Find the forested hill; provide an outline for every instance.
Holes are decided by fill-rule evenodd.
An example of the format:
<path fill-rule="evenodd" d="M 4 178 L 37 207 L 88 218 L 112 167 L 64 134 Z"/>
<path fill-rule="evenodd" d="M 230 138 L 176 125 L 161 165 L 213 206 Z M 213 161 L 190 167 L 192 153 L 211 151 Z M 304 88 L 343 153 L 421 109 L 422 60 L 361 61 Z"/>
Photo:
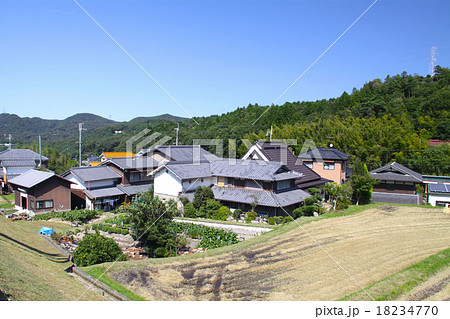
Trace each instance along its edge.
<path fill-rule="evenodd" d="M 395 160 L 406 165 L 424 174 L 450 174 L 450 146 L 429 147 L 427 141 L 431 139 L 450 140 L 449 114 L 450 96 L 450 69 L 437 66 L 434 76 L 409 75 L 405 72 L 399 75 L 387 76 L 384 80 L 375 79 L 365 84 L 359 89 L 354 88 L 348 92 L 344 92 L 340 97 L 312 102 L 295 102 L 269 106 L 250 105 L 225 114 L 195 118 L 196 124 L 193 119 L 180 122 L 180 144 L 192 144 L 194 139 L 206 139 L 219 138 L 224 140 L 224 150 L 228 152 L 228 139 L 237 139 L 238 157 L 247 150 L 239 140 L 246 138 L 253 142 L 258 139 L 264 139 L 271 125 L 274 127 L 273 139 L 297 139 L 298 144 L 291 148 L 298 154 L 305 140 L 312 139 L 316 146 L 327 146 L 332 144 L 337 148 L 352 155 L 352 159 L 357 157 L 366 162 L 371 169 Z M 127 139 L 145 128 L 174 138 L 176 124 L 168 119 L 150 120 L 143 118 L 135 121 L 115 123 L 84 132 L 83 157 L 98 155 L 103 151 L 124 151 Z M 63 141 L 55 141 L 46 144 L 71 157 L 76 157 L 78 148 L 76 138 Z M 124 130 L 125 134 L 115 134 L 115 130 Z"/>

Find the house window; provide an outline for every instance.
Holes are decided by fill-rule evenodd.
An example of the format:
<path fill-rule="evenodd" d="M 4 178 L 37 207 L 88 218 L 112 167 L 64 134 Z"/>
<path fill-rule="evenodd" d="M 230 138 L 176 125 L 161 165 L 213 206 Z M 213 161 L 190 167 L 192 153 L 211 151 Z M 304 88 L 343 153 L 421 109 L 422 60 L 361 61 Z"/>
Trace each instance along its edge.
<path fill-rule="evenodd" d="M 334 170 L 335 168 L 335 163 L 333 162 L 324 162 L 324 170 Z"/>
<path fill-rule="evenodd" d="M 43 201 L 37 201 L 36 204 L 36 208 L 39 209 L 46 209 L 53 208 L 53 200 L 47 200 Z"/>
<path fill-rule="evenodd" d="M 281 190 L 290 188 L 290 180 L 284 180 L 282 181 L 278 181 L 277 184 L 277 190 Z"/>
<path fill-rule="evenodd" d="M 305 165 L 306 166 L 311 169 L 313 168 L 313 162 L 311 161 L 303 161 L 303 162 Z"/>

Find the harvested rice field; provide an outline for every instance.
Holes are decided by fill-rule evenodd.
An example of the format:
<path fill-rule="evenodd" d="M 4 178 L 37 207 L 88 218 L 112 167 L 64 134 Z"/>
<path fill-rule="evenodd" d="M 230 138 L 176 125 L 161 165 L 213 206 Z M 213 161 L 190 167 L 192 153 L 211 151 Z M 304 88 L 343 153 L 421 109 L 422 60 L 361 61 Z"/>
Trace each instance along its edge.
<path fill-rule="evenodd" d="M 296 227 L 289 231 L 272 238 L 268 236 L 266 241 L 261 240 L 253 245 L 242 246 L 237 245 L 236 249 L 217 255 L 186 259 L 175 258 L 169 263 L 163 263 L 147 260 L 134 263 L 117 263 L 107 275 L 122 285 L 148 300 L 338 300 L 373 283 L 396 273 L 409 266 L 450 247 L 450 212 L 438 209 L 384 205 L 373 208 L 357 214 L 322 220 Z M 448 270 L 444 270 L 409 294 L 404 299 L 430 298 L 444 300 L 448 298 Z"/>

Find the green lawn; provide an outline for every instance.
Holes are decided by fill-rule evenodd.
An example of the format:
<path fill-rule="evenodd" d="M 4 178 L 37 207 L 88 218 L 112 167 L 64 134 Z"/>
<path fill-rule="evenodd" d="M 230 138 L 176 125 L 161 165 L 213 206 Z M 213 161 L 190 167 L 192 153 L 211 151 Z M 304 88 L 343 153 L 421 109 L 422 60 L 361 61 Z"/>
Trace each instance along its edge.
<path fill-rule="evenodd" d="M 361 290 L 345 297 L 341 300 L 347 301 L 354 300 L 371 300 L 365 291 L 367 291 L 375 300 L 380 301 L 396 300 L 402 295 L 406 294 L 427 280 L 439 271 L 444 269 L 450 265 L 450 248 L 449 248 L 408 267 L 395 274 L 384 279 L 376 282 Z"/>
<path fill-rule="evenodd" d="M 106 268 L 102 267 L 92 266 L 91 267 L 87 267 L 83 269 L 84 272 L 97 279 L 108 286 L 112 289 L 129 298 L 134 301 L 145 301 L 145 299 L 129 290 L 124 287 L 116 282 L 112 279 L 104 274 Z"/>

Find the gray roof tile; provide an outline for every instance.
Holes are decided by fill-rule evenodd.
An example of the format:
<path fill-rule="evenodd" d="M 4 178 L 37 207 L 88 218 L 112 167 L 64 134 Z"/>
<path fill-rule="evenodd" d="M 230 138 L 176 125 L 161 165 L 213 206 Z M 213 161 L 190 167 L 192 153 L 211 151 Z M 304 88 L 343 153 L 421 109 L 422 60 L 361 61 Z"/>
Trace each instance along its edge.
<path fill-rule="evenodd" d="M 71 168 L 70 172 L 71 172 L 76 176 L 83 182 L 88 182 L 104 180 L 113 179 L 117 179 L 121 178 L 121 175 L 114 171 L 110 168 L 106 166 L 97 166 L 93 167 L 79 167 Z"/>
<path fill-rule="evenodd" d="M 32 160 L 39 161 L 40 157 L 44 161 L 48 161 L 48 158 L 42 155 L 41 157 L 38 153 L 28 149 L 9 149 L 11 150 L 7 150 L 0 152 L 0 161 L 9 160 Z"/>
<path fill-rule="evenodd" d="M 46 172 L 34 170 L 29 170 L 29 171 L 18 176 L 10 180 L 9 183 L 26 188 L 31 188 L 56 175 L 53 173 Z"/>
<path fill-rule="evenodd" d="M 394 162 L 384 166 L 371 171 L 370 176 L 378 180 L 391 181 L 413 182 L 418 183 L 422 183 L 423 181 L 422 175 L 400 164 Z"/>

